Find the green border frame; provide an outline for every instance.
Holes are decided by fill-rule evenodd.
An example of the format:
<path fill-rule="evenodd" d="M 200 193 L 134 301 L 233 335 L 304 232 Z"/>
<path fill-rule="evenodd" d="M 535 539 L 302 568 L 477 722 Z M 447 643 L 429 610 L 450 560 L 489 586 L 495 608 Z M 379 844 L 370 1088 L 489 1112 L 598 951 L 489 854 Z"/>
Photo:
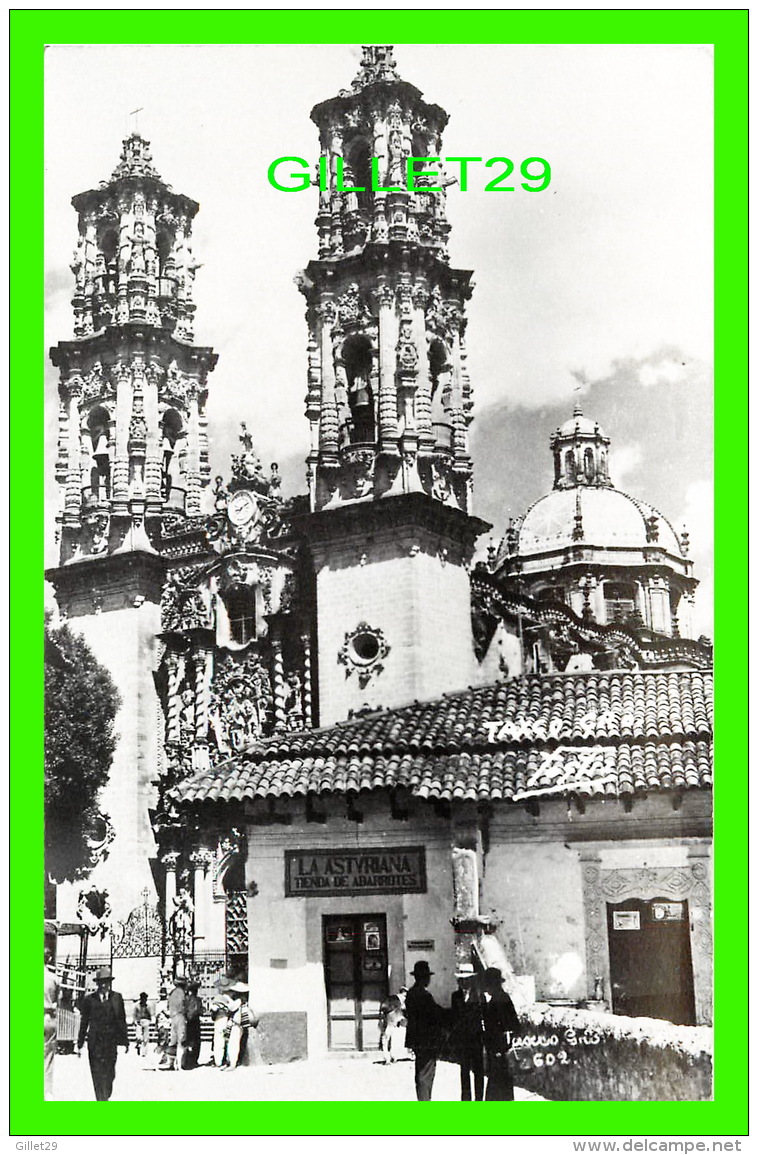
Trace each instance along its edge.
<path fill-rule="evenodd" d="M 717 806 L 715 1099 L 711 1102 L 551 1103 L 548 1107 L 480 1104 L 476 1110 L 447 1102 L 423 1111 L 414 1103 L 394 1103 L 392 1115 L 358 1104 L 305 1103 L 291 1104 L 284 1117 L 279 1103 L 257 1103 L 249 1131 L 237 1111 L 233 1120 L 202 1102 L 140 1103 L 138 1131 L 131 1103 L 111 1103 L 107 1109 L 80 1103 L 44 1102 L 41 1030 L 29 1016 L 25 993 L 36 989 L 35 960 L 42 957 L 42 631 L 26 623 L 41 621 L 43 556 L 43 245 L 43 50 L 46 43 L 130 43 L 135 10 L 11 10 L 11 423 L 12 659 L 11 710 L 11 993 L 11 1135 L 129 1135 L 314 1134 L 747 1135 L 747 812 L 743 803 L 747 790 L 747 153 L 747 10 L 298 10 L 295 22 L 291 10 L 146 10 L 138 24 L 151 43 L 427 43 L 503 43 L 691 43 L 715 45 L 716 173 L 716 575 L 718 764 L 729 776 L 729 801 Z"/>

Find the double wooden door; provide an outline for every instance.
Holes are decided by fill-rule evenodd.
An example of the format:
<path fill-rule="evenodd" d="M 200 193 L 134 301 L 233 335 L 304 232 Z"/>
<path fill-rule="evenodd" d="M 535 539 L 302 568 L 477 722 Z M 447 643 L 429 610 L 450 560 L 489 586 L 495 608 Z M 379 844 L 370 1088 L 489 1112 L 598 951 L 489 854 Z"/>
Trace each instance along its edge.
<path fill-rule="evenodd" d="M 371 1050 L 379 1047 L 380 1007 L 388 992 L 387 939 L 385 914 L 362 914 L 358 915 L 323 916 L 324 964 L 330 1050 Z"/>

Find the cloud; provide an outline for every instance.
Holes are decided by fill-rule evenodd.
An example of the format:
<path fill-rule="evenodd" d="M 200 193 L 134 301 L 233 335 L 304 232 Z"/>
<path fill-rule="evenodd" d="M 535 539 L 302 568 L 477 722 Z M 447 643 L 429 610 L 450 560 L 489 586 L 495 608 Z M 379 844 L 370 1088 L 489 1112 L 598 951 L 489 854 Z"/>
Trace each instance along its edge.
<path fill-rule="evenodd" d="M 683 380 L 686 374 L 686 362 L 666 359 L 656 364 L 647 364 L 642 366 L 639 373 L 639 379 L 641 384 L 647 387 L 651 386 L 671 384 L 677 384 Z"/>
<path fill-rule="evenodd" d="M 620 489 L 626 489 L 628 476 L 634 472 L 642 461 L 642 450 L 638 443 L 614 446 L 612 461 L 612 479 L 615 486 Z"/>
<path fill-rule="evenodd" d="M 687 529 L 690 536 L 691 545 L 699 551 L 712 550 L 714 534 L 714 509 L 713 484 L 710 479 L 700 479 L 690 484 L 686 491 L 683 511 L 680 520 L 681 526 Z"/>

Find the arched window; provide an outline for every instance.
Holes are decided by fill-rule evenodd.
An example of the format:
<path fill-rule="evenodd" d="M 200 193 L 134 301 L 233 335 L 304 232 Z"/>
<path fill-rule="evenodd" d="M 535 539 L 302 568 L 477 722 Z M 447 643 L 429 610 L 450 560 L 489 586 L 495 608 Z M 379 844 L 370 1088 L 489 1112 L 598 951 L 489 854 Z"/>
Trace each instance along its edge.
<path fill-rule="evenodd" d="M 591 448 L 586 448 L 584 454 L 584 470 L 586 478 L 589 481 L 594 480 L 595 474 L 595 464 L 593 452 Z"/>
<path fill-rule="evenodd" d="M 373 198 L 373 194 L 371 190 L 372 179 L 371 164 L 371 148 L 365 140 L 359 138 L 349 145 L 346 158 L 348 171 L 345 175 L 351 178 L 344 183 L 366 190 L 352 195 L 356 196 L 358 209 L 364 211 L 370 211 Z"/>
<path fill-rule="evenodd" d="M 92 496 L 99 501 L 110 496 L 110 453 L 108 436 L 110 421 L 109 413 L 103 407 L 96 407 L 90 412 L 87 425 L 91 442 L 94 465 L 91 472 L 91 482 Z"/>
<path fill-rule="evenodd" d="M 446 403 L 449 399 L 446 395 L 449 385 L 450 362 L 445 344 L 438 338 L 430 343 L 428 354 L 431 389 L 431 420 L 435 443 L 441 447 L 449 447 L 452 443 L 452 428 Z"/>
<path fill-rule="evenodd" d="M 156 238 L 156 245 L 159 274 L 159 297 L 170 298 L 176 294 L 176 269 L 173 254 L 173 239 L 167 231 L 162 229 L 157 231 Z"/>
<path fill-rule="evenodd" d="M 343 345 L 342 357 L 347 378 L 348 400 L 351 416 L 351 435 L 350 440 L 354 443 L 373 443 L 375 439 L 375 427 L 374 404 L 371 376 L 373 359 L 371 343 L 366 336 L 352 336 Z"/>
<path fill-rule="evenodd" d="M 223 598 L 229 619 L 231 636 L 236 643 L 245 645 L 256 638 L 255 590 L 249 587 L 238 587 L 224 593 Z"/>
<path fill-rule="evenodd" d="M 573 449 L 566 452 L 565 459 L 565 472 L 566 478 L 570 483 L 574 483 L 576 479 L 575 460 Z"/>
<path fill-rule="evenodd" d="M 637 597 L 637 589 L 635 583 L 608 582 L 604 583 L 604 597 L 606 613 L 606 619 L 608 623 L 632 623 L 638 618 Z"/>
<path fill-rule="evenodd" d="M 177 442 L 183 435 L 183 425 L 181 415 L 175 409 L 166 409 L 161 422 L 162 442 L 162 486 L 164 498 L 169 499 L 173 482 L 173 474 L 172 463 L 175 455 Z"/>

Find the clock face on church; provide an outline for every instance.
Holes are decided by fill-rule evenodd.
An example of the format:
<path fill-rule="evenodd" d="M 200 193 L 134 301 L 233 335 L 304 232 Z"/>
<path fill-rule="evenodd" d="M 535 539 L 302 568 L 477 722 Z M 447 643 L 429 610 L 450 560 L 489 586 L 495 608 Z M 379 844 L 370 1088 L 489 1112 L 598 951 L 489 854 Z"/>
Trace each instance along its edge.
<path fill-rule="evenodd" d="M 227 513 L 229 520 L 234 526 L 241 527 L 253 523 L 259 517 L 259 507 L 255 496 L 247 490 L 240 490 L 233 494 L 229 500 L 227 508 Z"/>

